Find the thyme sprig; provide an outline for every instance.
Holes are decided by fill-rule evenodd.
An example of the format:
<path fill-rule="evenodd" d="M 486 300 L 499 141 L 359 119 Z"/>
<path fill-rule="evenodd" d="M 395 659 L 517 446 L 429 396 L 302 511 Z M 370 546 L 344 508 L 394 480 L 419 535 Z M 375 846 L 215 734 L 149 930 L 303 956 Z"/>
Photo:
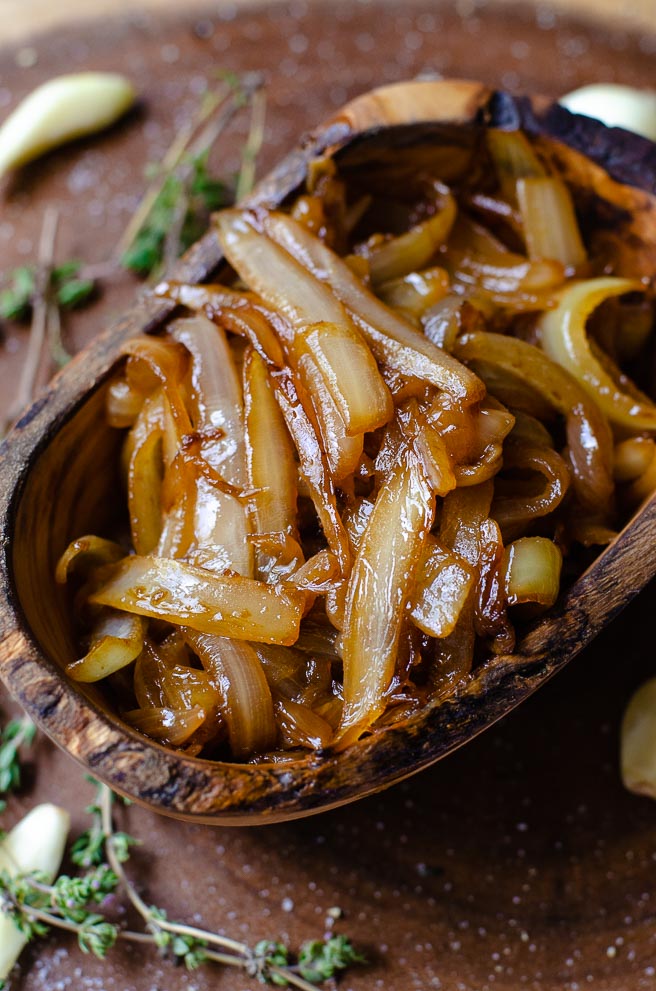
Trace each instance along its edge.
<path fill-rule="evenodd" d="M 9 721 L 0 734 L 0 812 L 6 808 L 6 796 L 20 787 L 22 775 L 21 770 L 21 752 L 33 743 L 36 732 L 36 727 L 26 715 L 24 718 Z"/>
<path fill-rule="evenodd" d="M 35 872 L 12 876 L 7 872 L 0 872 L 0 912 L 8 915 L 28 941 L 38 940 L 54 928 L 75 934 L 81 951 L 103 959 L 119 940 L 155 946 L 163 956 L 191 970 L 210 963 L 239 968 L 261 983 L 310 991 L 347 968 L 364 961 L 347 936 L 332 934 L 323 940 L 310 940 L 303 944 L 295 961 L 285 945 L 277 941 L 263 939 L 253 947 L 215 932 L 171 920 L 163 908 L 146 903 L 124 869 L 132 847 L 139 842 L 124 832 L 116 829 L 113 816 L 114 794 L 105 786 L 99 784 L 95 800 L 86 808 L 92 819 L 90 828 L 75 841 L 70 852 L 71 860 L 86 870 L 79 876 L 60 875 L 51 885 Z M 127 929 L 110 920 L 104 912 L 105 898 L 123 890 L 144 925 L 144 932 Z"/>
<path fill-rule="evenodd" d="M 151 184 L 119 243 L 117 253 L 120 264 L 142 277 L 154 277 L 161 273 L 162 267 L 170 267 L 181 253 L 193 244 L 207 229 L 211 212 L 231 203 L 252 186 L 256 156 L 261 145 L 264 123 L 264 92 L 260 75 L 254 72 L 243 75 L 225 74 L 217 90 L 207 92 L 196 115 L 175 137 L 162 162 L 161 168 L 151 171 Z M 242 153 L 242 164 L 235 190 L 225 181 L 214 178 L 208 171 L 208 157 L 213 146 L 236 114 L 244 107 L 251 105 L 251 125 Z"/>

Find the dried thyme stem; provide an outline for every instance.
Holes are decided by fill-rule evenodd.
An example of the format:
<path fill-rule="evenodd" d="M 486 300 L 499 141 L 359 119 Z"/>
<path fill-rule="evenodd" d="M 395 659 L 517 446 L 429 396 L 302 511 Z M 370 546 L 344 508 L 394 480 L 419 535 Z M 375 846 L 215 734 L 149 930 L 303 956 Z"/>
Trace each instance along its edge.
<path fill-rule="evenodd" d="M 249 946 L 241 942 L 195 927 L 154 917 L 153 912 L 140 896 L 127 876 L 122 863 L 117 855 L 113 845 L 112 794 L 110 789 L 101 785 L 100 802 L 101 818 L 107 856 L 110 866 L 119 879 L 132 905 L 144 921 L 151 933 L 158 929 L 181 936 L 187 936 L 202 943 L 215 945 L 231 952 L 224 954 L 208 949 L 203 952 L 206 958 L 225 965 L 239 967 L 250 972 L 254 963 L 254 954 Z M 289 968 L 277 966 L 271 963 L 267 965 L 268 973 L 275 975 L 302 991 L 316 991 L 316 985 L 309 982 Z"/>
<path fill-rule="evenodd" d="M 29 403 L 33 396 L 42 358 L 44 346 L 47 336 L 49 309 L 48 293 L 50 277 L 54 262 L 57 231 L 59 220 L 59 210 L 49 205 L 45 210 L 38 251 L 38 266 L 36 276 L 36 293 L 33 305 L 33 313 L 27 355 L 22 370 L 17 392 L 7 415 L 5 427 L 9 426 Z"/>
<path fill-rule="evenodd" d="M 261 85 L 254 91 L 251 102 L 251 116 L 249 133 L 241 157 L 241 166 L 236 189 L 236 202 L 240 201 L 252 190 L 254 183 L 257 157 L 263 144 L 267 97 L 265 87 Z"/>
<path fill-rule="evenodd" d="M 211 133 L 215 135 L 208 140 L 203 137 L 202 149 L 207 148 L 221 132 L 237 109 L 234 93 L 234 86 L 229 82 L 225 82 L 216 93 L 212 95 L 193 117 L 191 121 L 178 132 L 164 157 L 159 174 L 155 177 L 126 228 L 115 250 L 115 258 L 118 262 L 132 245 L 151 212 L 169 177 L 179 166 L 194 136 L 201 127 L 216 114 L 219 109 L 227 103 L 211 131 L 209 124 L 203 133 Z M 193 154 L 198 141 L 192 147 Z"/>

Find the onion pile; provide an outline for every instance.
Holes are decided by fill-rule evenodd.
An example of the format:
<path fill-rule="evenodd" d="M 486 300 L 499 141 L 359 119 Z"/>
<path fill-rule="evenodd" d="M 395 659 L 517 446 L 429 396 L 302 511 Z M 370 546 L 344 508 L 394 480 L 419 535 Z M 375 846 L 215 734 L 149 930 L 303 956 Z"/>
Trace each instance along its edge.
<path fill-rule="evenodd" d="M 448 186 L 421 173 L 407 192 L 348 189 L 332 160 L 321 161 L 289 210 L 229 209 L 213 217 L 227 264 L 222 285 L 161 284 L 155 291 L 180 305 L 163 335 L 128 341 L 124 364 L 107 389 L 108 424 L 125 432 L 122 461 L 132 545 L 88 535 L 73 541 L 58 564 L 57 581 L 72 581 L 84 655 L 67 668 L 73 680 L 103 683 L 126 723 L 162 743 L 217 760 L 295 761 L 320 748 L 340 749 L 460 690 L 475 666 L 514 650 L 516 624 L 552 606 L 559 596 L 564 559 L 568 581 L 586 564 L 593 549 L 608 542 L 656 482 L 656 405 L 621 369 L 643 366 L 652 344 L 653 303 L 641 281 L 614 276 L 607 256 L 596 258 L 588 232 L 580 230 L 569 187 L 547 169 L 523 133 L 489 131 L 483 151 L 488 168 Z"/>

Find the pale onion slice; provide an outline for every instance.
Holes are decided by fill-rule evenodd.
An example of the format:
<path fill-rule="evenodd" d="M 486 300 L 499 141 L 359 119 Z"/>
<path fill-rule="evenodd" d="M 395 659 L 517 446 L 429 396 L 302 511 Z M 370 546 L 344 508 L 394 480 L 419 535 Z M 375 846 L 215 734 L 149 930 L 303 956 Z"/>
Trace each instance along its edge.
<path fill-rule="evenodd" d="M 44 883 L 51 884 L 58 873 L 63 856 L 70 827 L 70 816 L 67 811 L 52 804 L 42 804 L 32 809 L 0 842 L 0 871 L 5 872 L 11 877 L 36 872 Z M 28 941 L 26 936 L 21 932 L 9 915 L 0 912 L 0 983 L 5 981 Z"/>
<path fill-rule="evenodd" d="M 277 733 L 271 693 L 260 660 L 250 644 L 221 637 L 207 635 L 188 630 L 186 634 L 187 641 L 215 683 L 222 700 L 221 713 L 226 722 L 231 750 L 238 761 L 271 748 L 275 744 Z"/>
<path fill-rule="evenodd" d="M 299 470 L 306 484 L 329 546 L 338 560 L 343 574 L 347 574 L 350 570 L 351 558 L 349 542 L 337 508 L 334 486 L 325 456 L 318 439 L 315 426 L 308 417 L 306 409 L 310 404 L 309 398 L 305 403 L 301 403 L 297 386 L 290 375 L 281 370 L 272 375 L 275 396 L 290 434 L 297 449 L 299 460 Z"/>
<path fill-rule="evenodd" d="M 342 650 L 344 666 L 344 710 L 338 734 L 339 747 L 344 747 L 356 740 L 385 710 L 385 692 L 389 689 L 394 673 L 397 648 L 407 605 L 427 535 L 432 525 L 435 509 L 435 498 L 416 456 L 408 450 L 405 464 L 400 464 L 380 489 L 367 527 L 362 537 L 348 584 Z"/>
<path fill-rule="evenodd" d="M 446 241 L 456 218 L 457 210 L 456 201 L 445 186 L 436 191 L 441 202 L 436 213 L 398 236 L 384 240 L 367 253 L 372 283 L 376 286 L 389 280 L 401 278 L 426 267 Z"/>
<path fill-rule="evenodd" d="M 368 291 L 344 261 L 317 238 L 286 215 L 279 213 L 268 213 L 262 220 L 265 232 L 292 255 L 298 262 L 331 290 L 329 295 L 341 300 L 364 335 L 376 359 L 404 374 L 415 375 L 448 392 L 461 401 L 472 402 L 483 397 L 484 388 L 478 379 L 460 363 L 436 347 L 409 323 L 401 318 Z M 330 319 L 327 315 L 320 313 L 315 320 Z"/>
<path fill-rule="evenodd" d="M 645 289 L 639 281 L 612 277 L 602 277 L 577 283 L 562 291 L 558 307 L 542 315 L 540 322 L 542 348 L 546 353 L 574 376 L 594 399 L 611 422 L 632 432 L 644 431 L 656 431 L 656 405 L 645 396 L 641 399 L 623 389 L 604 368 L 592 352 L 586 332 L 586 321 L 596 308 L 607 299 Z"/>
<path fill-rule="evenodd" d="M 525 134 L 518 130 L 507 131 L 495 128 L 486 129 L 486 142 L 492 158 L 503 195 L 511 203 L 515 202 L 516 185 L 518 179 L 545 176 L 545 170 Z"/>
<path fill-rule="evenodd" d="M 381 377 L 374 359 L 361 334 L 347 323 L 341 325 L 324 322 L 308 326 L 296 336 L 294 342 L 295 361 L 300 361 L 305 354 L 311 356 L 343 420 L 347 435 L 353 436 L 374 430 L 388 422 L 393 415 L 394 409 L 391 396 Z"/>
<path fill-rule="evenodd" d="M 238 334 L 248 340 L 263 359 L 279 367 L 284 364 L 284 354 L 280 343 L 271 325 L 271 318 L 275 318 L 275 314 L 268 314 L 249 294 L 236 291 L 221 285 L 197 285 L 165 281 L 161 283 L 153 290 L 155 295 L 163 296 L 204 315 L 210 320 L 232 333 Z"/>
<path fill-rule="evenodd" d="M 99 585 L 88 598 L 90 602 L 157 619 L 162 619 L 177 625 L 186 625 L 198 631 L 268 643 L 293 644 L 297 638 L 305 597 L 289 589 L 283 590 L 235 574 L 216 575 L 178 560 L 150 557 L 130 556 L 116 565 L 109 565 L 97 573 Z"/>
<path fill-rule="evenodd" d="M 145 622 L 141 617 L 110 608 L 100 610 L 95 620 L 89 639 L 89 650 L 85 656 L 67 665 L 65 670 L 67 675 L 75 681 L 89 683 L 98 681 L 122 669 L 134 661 L 142 651 L 145 632 Z"/>
<path fill-rule="evenodd" d="M 567 268 L 580 266 L 587 260 L 587 254 L 582 239 L 570 191 L 563 181 L 556 177 L 544 177 L 520 178 L 517 183 L 517 196 L 522 220 L 528 255 L 532 260 L 553 259 L 560 262 Z"/>
<path fill-rule="evenodd" d="M 244 360 L 244 390 L 246 434 L 247 469 L 249 486 L 255 492 L 250 506 L 256 532 L 260 534 L 279 532 L 297 536 L 297 473 L 293 444 L 274 393 L 265 362 L 257 352 L 249 351 Z"/>
<path fill-rule="evenodd" d="M 472 332 L 465 335 L 458 341 L 456 352 L 461 359 L 472 363 L 480 374 L 488 381 L 488 367 L 495 371 L 493 392 L 501 401 L 523 408 L 523 393 L 515 390 L 514 380 L 530 385 L 528 391 L 537 402 L 546 401 L 552 408 L 565 417 L 569 454 L 574 474 L 573 485 L 582 504 L 595 511 L 609 506 L 613 491 L 612 468 L 612 439 L 606 418 L 598 406 L 573 376 L 545 354 L 524 341 L 493 333 Z M 505 392 L 505 379 L 509 380 L 509 394 Z"/>
<path fill-rule="evenodd" d="M 542 537 L 524 537 L 513 542 L 505 549 L 503 567 L 506 596 L 509 604 L 534 603 L 547 608 L 553 606 L 559 594 L 562 563 L 562 554 L 559 548 L 549 539 Z"/>
<path fill-rule="evenodd" d="M 58 584 L 65 584 L 71 574 L 77 574 L 85 578 L 92 569 L 108 564 L 115 563 L 125 557 L 125 551 L 119 544 L 94 535 L 87 535 L 75 539 L 68 546 L 58 561 L 55 573 L 55 579 Z"/>
<path fill-rule="evenodd" d="M 178 710 L 167 707 L 139 709 L 124 712 L 121 717 L 131 726 L 154 740 L 174 746 L 181 747 L 202 726 L 206 718 L 206 712 L 199 706 L 195 706 L 190 709 Z"/>
<path fill-rule="evenodd" d="M 415 625 L 428 635 L 437 638 L 443 638 L 452 633 L 472 588 L 474 580 L 474 571 L 463 558 L 447 550 L 434 537 L 429 537 L 424 548 L 418 571 L 419 577 L 409 600 L 410 615 Z"/>

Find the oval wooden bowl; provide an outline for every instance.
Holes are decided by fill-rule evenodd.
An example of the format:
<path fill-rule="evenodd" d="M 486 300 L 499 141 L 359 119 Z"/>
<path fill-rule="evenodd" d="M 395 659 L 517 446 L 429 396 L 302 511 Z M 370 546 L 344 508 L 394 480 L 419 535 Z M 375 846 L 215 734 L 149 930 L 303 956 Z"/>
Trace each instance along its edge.
<path fill-rule="evenodd" d="M 147 296 L 119 323 L 73 360 L 21 419 L 2 448 L 0 459 L 0 532 L 1 538 L 0 675 L 24 708 L 53 740 L 113 789 L 164 814 L 210 823 L 266 823 L 308 815 L 375 792 L 421 770 L 476 736 L 535 691 L 601 630 L 656 573 L 656 555 L 652 548 L 656 501 L 649 501 L 547 616 L 524 635 L 515 653 L 481 665 L 456 697 L 365 738 L 341 754 L 317 753 L 294 765 L 243 765 L 190 758 L 159 745 L 134 732 L 105 707 L 100 692 L 70 683 L 61 668 L 77 655 L 69 601 L 54 581 L 54 564 L 73 537 L 109 527 L 122 498 L 116 470 L 117 436 L 103 422 L 103 386 L 127 337 L 159 329 L 174 308 L 169 302 Z M 476 82 L 409 82 L 379 89 L 358 98 L 305 139 L 257 188 L 249 202 L 279 205 L 304 182 L 309 163 L 319 155 L 334 154 L 347 181 L 384 179 L 388 167 L 398 176 L 404 162 L 423 161 L 444 178 L 473 152 L 485 127 L 523 128 L 569 179 L 580 211 L 595 216 L 620 248 L 622 273 L 646 275 L 656 271 L 656 148 L 651 142 L 569 113 L 491 91 Z M 217 240 L 209 234 L 186 255 L 173 276 L 188 281 L 205 281 L 222 261 Z"/>

